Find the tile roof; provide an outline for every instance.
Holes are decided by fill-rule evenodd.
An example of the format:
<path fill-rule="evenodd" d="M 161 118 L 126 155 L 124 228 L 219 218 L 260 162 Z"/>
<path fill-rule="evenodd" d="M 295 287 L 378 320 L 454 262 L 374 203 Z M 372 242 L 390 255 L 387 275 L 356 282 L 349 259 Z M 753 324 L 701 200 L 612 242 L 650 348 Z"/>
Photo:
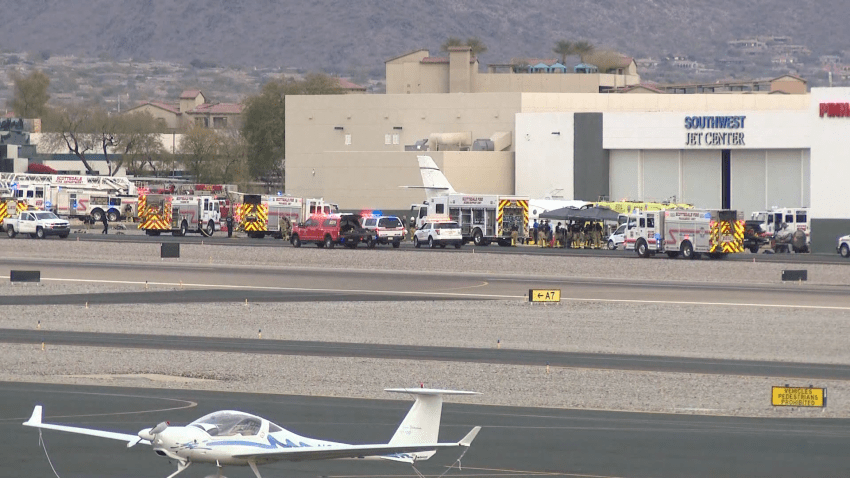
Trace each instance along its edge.
<path fill-rule="evenodd" d="M 176 105 L 160 101 L 149 101 L 140 105 L 148 104 L 168 111 L 176 114 L 180 114 L 179 107 Z"/>
<path fill-rule="evenodd" d="M 196 98 L 199 94 L 203 93 L 199 90 L 186 90 L 181 93 L 180 98 L 181 99 L 192 99 Z"/>
<path fill-rule="evenodd" d="M 420 63 L 441 64 L 449 64 L 449 57 L 427 57 L 422 59 Z M 470 57 L 470 64 L 474 63 L 478 61 L 477 57 Z"/>
<path fill-rule="evenodd" d="M 213 103 L 215 104 L 204 103 L 186 112 L 188 114 L 241 114 L 244 105 L 233 103 Z"/>
<path fill-rule="evenodd" d="M 358 85 L 348 80 L 343 78 L 339 78 L 338 80 L 341 88 L 349 90 L 366 90 L 366 87 Z"/>

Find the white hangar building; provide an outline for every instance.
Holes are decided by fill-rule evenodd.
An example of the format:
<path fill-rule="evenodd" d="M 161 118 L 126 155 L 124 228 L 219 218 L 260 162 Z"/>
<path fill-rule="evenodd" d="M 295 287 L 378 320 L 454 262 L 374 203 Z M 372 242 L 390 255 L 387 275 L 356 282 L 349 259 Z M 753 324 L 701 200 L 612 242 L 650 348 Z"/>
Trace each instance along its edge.
<path fill-rule="evenodd" d="M 540 198 L 552 195 L 572 199 L 676 200 L 704 208 L 732 208 L 749 212 L 776 207 L 809 207 L 812 224 L 812 247 L 815 252 L 834 252 L 836 237 L 850 232 L 850 204 L 845 197 L 850 176 L 850 88 L 814 88 L 807 94 L 686 94 L 534 93 L 519 92 L 316 96 L 287 97 L 286 190 L 293 195 L 321 196 L 339 203 L 343 209 L 403 209 L 424 199 L 422 191 L 400 187 L 421 184 L 413 144 L 427 139 L 428 152 L 443 169 L 456 190 L 471 193 L 506 193 Z"/>

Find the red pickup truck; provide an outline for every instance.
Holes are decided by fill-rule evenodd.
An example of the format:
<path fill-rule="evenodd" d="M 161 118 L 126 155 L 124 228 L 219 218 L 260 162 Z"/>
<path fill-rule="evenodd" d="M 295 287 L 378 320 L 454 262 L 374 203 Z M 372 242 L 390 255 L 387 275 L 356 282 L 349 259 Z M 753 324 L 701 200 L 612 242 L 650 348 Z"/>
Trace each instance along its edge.
<path fill-rule="evenodd" d="M 361 216 L 354 214 L 343 214 L 341 215 L 317 216 L 310 216 L 304 223 L 300 223 L 293 227 L 290 238 L 291 244 L 295 247 L 299 247 L 304 243 L 314 243 L 321 248 L 332 248 L 338 244 L 354 249 L 361 242 L 366 243 L 371 237 L 371 233 L 360 226 Z"/>

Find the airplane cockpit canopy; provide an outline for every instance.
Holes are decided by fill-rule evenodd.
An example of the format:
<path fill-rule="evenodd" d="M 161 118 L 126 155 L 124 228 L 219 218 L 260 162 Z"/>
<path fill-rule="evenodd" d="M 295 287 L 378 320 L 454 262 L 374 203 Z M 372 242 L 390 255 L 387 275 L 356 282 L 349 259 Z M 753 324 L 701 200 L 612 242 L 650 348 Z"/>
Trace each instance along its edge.
<path fill-rule="evenodd" d="M 189 424 L 189 426 L 195 426 L 205 431 L 211 436 L 231 436 L 235 435 L 248 436 L 252 436 L 256 435 L 260 432 L 262 424 L 262 419 L 256 416 L 241 412 L 235 411 L 219 411 L 207 415 L 196 420 Z M 270 431 L 278 427 L 270 423 Z"/>

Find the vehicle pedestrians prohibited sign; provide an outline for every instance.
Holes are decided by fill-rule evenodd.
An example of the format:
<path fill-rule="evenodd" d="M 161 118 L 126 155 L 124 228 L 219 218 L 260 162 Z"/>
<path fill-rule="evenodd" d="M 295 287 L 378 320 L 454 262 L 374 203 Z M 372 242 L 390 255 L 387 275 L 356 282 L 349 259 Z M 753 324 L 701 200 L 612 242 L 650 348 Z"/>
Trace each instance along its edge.
<path fill-rule="evenodd" d="M 826 407 L 827 388 L 797 387 L 784 387 L 774 386 L 772 389 L 772 406 L 779 406 L 806 407 Z"/>
<path fill-rule="evenodd" d="M 529 302 L 560 302 L 560 289 L 529 289 Z"/>

